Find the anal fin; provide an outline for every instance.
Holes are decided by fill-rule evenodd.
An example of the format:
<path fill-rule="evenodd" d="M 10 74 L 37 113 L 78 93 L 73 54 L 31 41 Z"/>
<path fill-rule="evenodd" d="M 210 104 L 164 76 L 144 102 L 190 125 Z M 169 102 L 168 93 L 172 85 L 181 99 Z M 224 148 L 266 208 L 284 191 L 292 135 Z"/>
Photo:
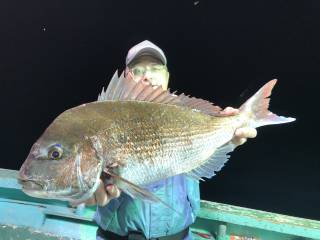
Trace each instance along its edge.
<path fill-rule="evenodd" d="M 193 178 L 200 179 L 200 181 L 203 177 L 207 178 L 211 178 L 216 174 L 214 173 L 220 171 L 225 164 L 229 159 L 230 157 L 229 153 L 233 151 L 235 147 L 233 143 L 227 143 L 216 150 L 205 162 L 205 163 L 198 167 L 187 173 L 186 174 L 191 177 Z"/>
<path fill-rule="evenodd" d="M 206 181 L 204 179 L 195 174 L 191 171 L 191 172 L 186 173 L 185 175 L 195 180 L 200 181 Z"/>

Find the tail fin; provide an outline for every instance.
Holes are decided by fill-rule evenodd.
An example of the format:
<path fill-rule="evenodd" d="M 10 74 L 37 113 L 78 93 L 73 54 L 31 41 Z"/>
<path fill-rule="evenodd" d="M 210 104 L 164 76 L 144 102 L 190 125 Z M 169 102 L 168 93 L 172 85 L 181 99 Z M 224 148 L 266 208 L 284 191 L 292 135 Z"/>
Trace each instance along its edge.
<path fill-rule="evenodd" d="M 250 116 L 250 121 L 249 125 L 256 128 L 262 126 L 266 125 L 279 124 L 295 121 L 295 118 L 279 116 L 273 113 L 268 110 L 270 99 L 271 98 L 267 98 L 271 95 L 271 92 L 277 81 L 278 80 L 274 79 L 265 84 L 264 86 L 243 104 L 240 108 L 240 113 L 244 113 Z"/>

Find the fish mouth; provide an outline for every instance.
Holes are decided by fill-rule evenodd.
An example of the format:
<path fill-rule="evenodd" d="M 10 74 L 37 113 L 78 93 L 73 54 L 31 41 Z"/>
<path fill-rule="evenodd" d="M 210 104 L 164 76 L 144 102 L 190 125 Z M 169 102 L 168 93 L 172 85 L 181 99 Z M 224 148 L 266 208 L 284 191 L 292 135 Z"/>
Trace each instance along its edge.
<path fill-rule="evenodd" d="M 44 199 L 55 200 L 79 203 L 85 202 L 83 201 L 88 199 L 86 197 L 85 199 L 81 196 L 83 196 L 83 194 L 75 193 L 70 192 L 69 190 L 53 191 L 46 191 L 42 189 L 37 190 L 35 189 L 23 188 L 22 191 L 26 194 L 31 197 Z"/>
<path fill-rule="evenodd" d="M 18 182 L 22 187 L 22 191 L 26 194 L 31 197 L 37 198 L 48 199 L 53 199 L 65 201 L 77 201 L 82 202 L 83 197 L 84 193 L 75 191 L 75 192 L 70 189 L 66 189 L 53 191 L 46 189 L 45 184 L 34 179 L 18 178 Z"/>
<path fill-rule="evenodd" d="M 44 189 L 44 185 L 38 181 L 31 179 L 29 179 L 19 178 L 18 181 L 21 186 L 22 186 L 22 190 L 25 191 L 25 190 L 28 191 L 39 191 Z"/>
<path fill-rule="evenodd" d="M 44 190 L 44 185 L 39 182 L 35 180 L 29 179 L 23 179 L 19 178 L 18 181 L 19 183 L 22 187 L 22 191 L 29 196 L 37 198 L 45 198 L 47 194 Z"/>
<path fill-rule="evenodd" d="M 51 191 L 46 190 L 43 184 L 35 180 L 29 179 L 18 179 L 18 181 L 21 185 L 22 187 L 22 191 L 29 196 L 37 198 L 48 199 L 56 199 L 61 200 L 61 198 L 58 194 L 57 196 L 57 192 Z"/>

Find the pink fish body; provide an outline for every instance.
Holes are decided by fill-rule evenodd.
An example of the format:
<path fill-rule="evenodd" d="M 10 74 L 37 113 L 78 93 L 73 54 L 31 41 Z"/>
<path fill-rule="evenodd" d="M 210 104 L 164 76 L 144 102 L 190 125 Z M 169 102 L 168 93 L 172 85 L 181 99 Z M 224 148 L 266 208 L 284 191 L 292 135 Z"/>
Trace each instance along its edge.
<path fill-rule="evenodd" d="M 220 114 L 220 108 L 206 101 L 181 95 L 176 95 L 142 81 L 137 83 L 115 74 L 106 91 L 102 91 L 97 102 L 93 102 L 70 109 L 58 116 L 34 145 L 27 159 L 20 170 L 20 176 L 24 191 L 31 196 L 53 198 L 70 201 L 82 201 L 90 197 L 96 189 L 101 173 L 105 172 L 111 175 L 115 184 L 123 191 L 134 197 L 138 197 L 151 200 L 157 200 L 142 187 L 146 185 L 179 174 L 185 174 L 195 179 L 210 178 L 223 167 L 234 147 L 230 142 L 237 128 L 247 126 L 256 128 L 265 125 L 287 123 L 295 120 L 291 118 L 280 117 L 268 111 L 270 93 L 277 80 L 272 80 L 265 85 L 252 97 L 241 106 L 239 114 L 234 116 L 224 116 Z"/>

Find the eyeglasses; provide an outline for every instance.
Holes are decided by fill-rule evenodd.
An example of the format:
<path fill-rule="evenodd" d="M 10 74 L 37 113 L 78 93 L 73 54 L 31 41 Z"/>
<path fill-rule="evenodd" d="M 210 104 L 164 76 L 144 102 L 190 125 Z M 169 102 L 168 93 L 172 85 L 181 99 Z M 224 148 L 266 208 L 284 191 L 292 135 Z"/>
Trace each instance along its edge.
<path fill-rule="evenodd" d="M 129 72 L 130 72 L 135 76 L 143 76 L 147 73 L 159 73 L 165 70 L 166 71 L 167 71 L 167 67 L 164 65 L 160 65 L 156 64 L 158 65 L 154 65 L 142 66 L 140 65 L 129 68 Z"/>
<path fill-rule="evenodd" d="M 168 85 L 168 76 L 169 78 L 168 70 L 166 66 L 167 65 L 153 64 L 155 65 L 150 64 L 144 65 L 138 65 L 130 67 L 128 66 L 125 71 L 125 76 L 136 81 L 143 80 L 149 80 L 152 84 L 153 85 L 158 86 L 162 86 L 163 89 L 167 89 Z"/>

